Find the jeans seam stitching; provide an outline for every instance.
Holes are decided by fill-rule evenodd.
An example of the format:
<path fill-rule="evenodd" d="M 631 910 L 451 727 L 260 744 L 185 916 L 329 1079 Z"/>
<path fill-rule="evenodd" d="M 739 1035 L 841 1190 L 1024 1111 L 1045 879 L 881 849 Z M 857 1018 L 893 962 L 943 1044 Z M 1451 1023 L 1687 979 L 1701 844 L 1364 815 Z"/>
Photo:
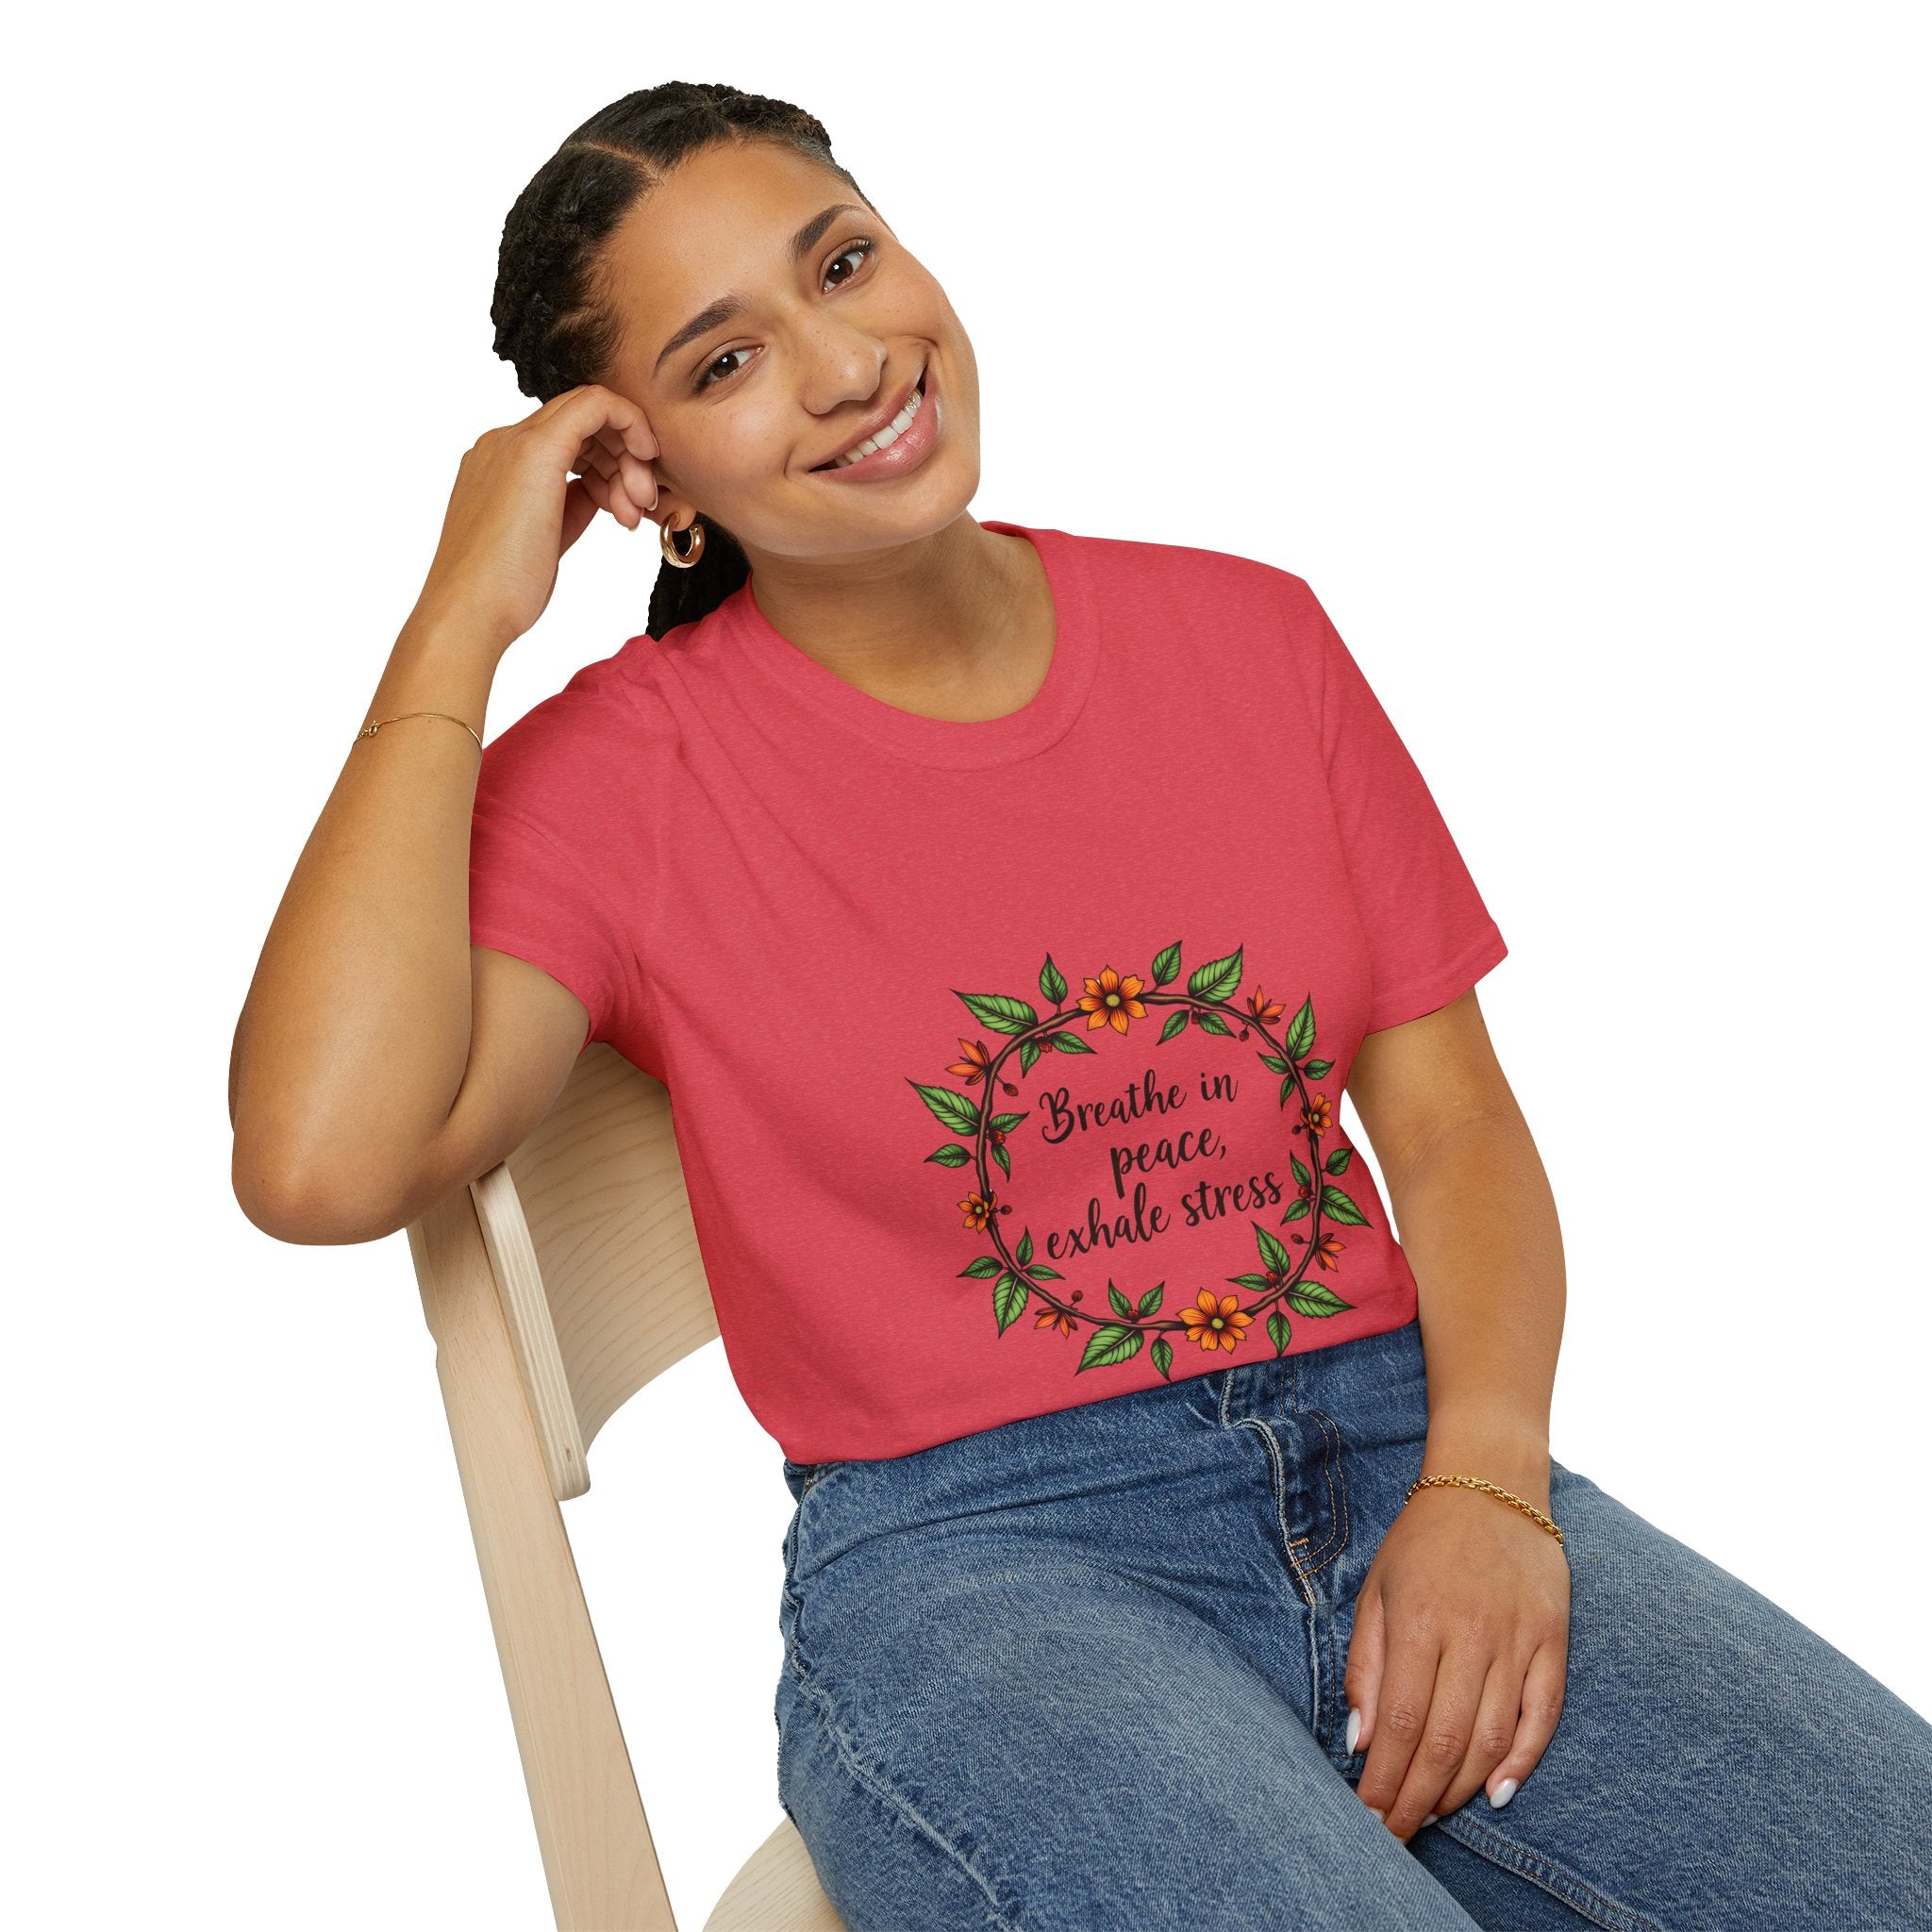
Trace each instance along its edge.
<path fill-rule="evenodd" d="M 1500 1868 L 1540 1886 L 1561 1902 L 1588 1917 L 1607 1932 L 1666 1932 L 1660 1923 L 1600 1890 L 1562 1865 L 1504 1833 L 1457 1812 L 1440 1820 L 1439 1827 Z"/>
<path fill-rule="evenodd" d="M 973 1866 L 969 1858 L 891 1783 L 861 1760 L 832 1711 L 830 1697 L 814 1678 L 800 1671 L 800 1689 L 833 1744 L 842 1767 L 852 1781 L 933 1843 L 981 1890 L 994 1918 L 996 1932 L 1022 1932 L 1022 1928 L 1008 1916 L 990 1884 Z"/>
<path fill-rule="evenodd" d="M 1310 1576 L 1339 1556 L 1347 1543 L 1349 1533 L 1348 1493 L 1345 1478 L 1340 1479 L 1340 1497 L 1338 1502 L 1338 1481 L 1340 1477 L 1341 1443 L 1339 1425 L 1324 1411 L 1312 1408 L 1304 1412 L 1317 1418 L 1323 1426 L 1327 1444 L 1324 1458 L 1324 1474 L 1327 1488 L 1332 1528 L 1329 1537 L 1319 1550 L 1307 1552 L 1303 1561 Z"/>

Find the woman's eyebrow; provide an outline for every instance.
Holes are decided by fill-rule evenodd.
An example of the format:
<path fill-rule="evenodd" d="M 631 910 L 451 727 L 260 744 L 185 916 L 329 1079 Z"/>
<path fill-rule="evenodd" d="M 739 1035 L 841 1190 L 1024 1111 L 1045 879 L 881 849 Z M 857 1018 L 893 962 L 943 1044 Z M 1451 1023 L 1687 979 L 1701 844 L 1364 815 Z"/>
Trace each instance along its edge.
<path fill-rule="evenodd" d="M 654 377 L 669 356 L 737 315 L 745 305 L 741 296 L 729 291 L 695 315 L 667 341 L 653 367 Z M 842 212 L 865 213 L 853 204 L 839 203 L 827 208 L 803 225 L 792 237 L 788 248 L 794 266 L 814 248 L 832 221 Z"/>

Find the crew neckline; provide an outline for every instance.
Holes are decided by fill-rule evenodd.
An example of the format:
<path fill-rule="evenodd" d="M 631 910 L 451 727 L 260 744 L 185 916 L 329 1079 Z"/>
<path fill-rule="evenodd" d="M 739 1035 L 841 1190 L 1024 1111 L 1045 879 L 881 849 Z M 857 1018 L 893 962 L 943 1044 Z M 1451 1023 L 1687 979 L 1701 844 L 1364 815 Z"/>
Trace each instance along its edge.
<path fill-rule="evenodd" d="M 778 684 L 887 751 L 914 763 L 950 769 L 974 769 L 1013 762 L 1043 752 L 1069 731 L 1089 697 L 1097 669 L 1099 640 L 1086 562 L 1076 540 L 1062 531 L 981 517 L 981 527 L 1031 541 L 1041 558 L 1055 611 L 1055 643 L 1045 678 L 1031 699 L 1017 710 L 993 719 L 967 721 L 939 719 L 907 710 L 867 693 L 798 648 L 771 624 L 757 603 L 749 577 L 718 608 L 728 615 L 743 642 L 745 655 Z"/>

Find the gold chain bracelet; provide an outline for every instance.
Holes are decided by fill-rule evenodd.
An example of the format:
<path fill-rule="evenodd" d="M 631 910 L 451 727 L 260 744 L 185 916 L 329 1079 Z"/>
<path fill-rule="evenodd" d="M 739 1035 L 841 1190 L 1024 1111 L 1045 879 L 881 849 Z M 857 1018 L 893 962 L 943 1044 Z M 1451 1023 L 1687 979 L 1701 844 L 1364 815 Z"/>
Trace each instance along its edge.
<path fill-rule="evenodd" d="M 1411 1484 L 1405 1497 L 1405 1503 L 1423 1488 L 1438 1485 L 1454 1485 L 1473 1488 L 1498 1497 L 1530 1517 L 1556 1539 L 1560 1546 L 1565 1542 L 1563 1532 L 1551 1519 L 1524 1499 L 1485 1480 L 1469 1476 L 1435 1474 L 1422 1477 Z"/>
<path fill-rule="evenodd" d="M 475 739 L 480 751 L 483 747 L 480 736 L 463 720 L 453 715 L 433 711 L 419 711 L 368 724 L 356 735 L 357 740 L 366 737 L 374 737 L 381 725 L 400 722 L 405 718 L 426 717 L 443 718 L 459 724 Z"/>

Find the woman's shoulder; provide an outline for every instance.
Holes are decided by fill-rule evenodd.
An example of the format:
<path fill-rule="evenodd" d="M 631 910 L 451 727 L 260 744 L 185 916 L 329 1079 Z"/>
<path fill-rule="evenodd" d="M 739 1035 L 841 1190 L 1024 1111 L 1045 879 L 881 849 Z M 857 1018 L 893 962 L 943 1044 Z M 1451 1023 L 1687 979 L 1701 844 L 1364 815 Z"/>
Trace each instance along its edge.
<path fill-rule="evenodd" d="M 1271 600 L 1293 608 L 1313 594 L 1305 578 L 1283 566 L 1257 558 L 1204 545 L 1062 532 L 1102 584 L 1130 584 L 1136 587 L 1159 586 Z"/>

